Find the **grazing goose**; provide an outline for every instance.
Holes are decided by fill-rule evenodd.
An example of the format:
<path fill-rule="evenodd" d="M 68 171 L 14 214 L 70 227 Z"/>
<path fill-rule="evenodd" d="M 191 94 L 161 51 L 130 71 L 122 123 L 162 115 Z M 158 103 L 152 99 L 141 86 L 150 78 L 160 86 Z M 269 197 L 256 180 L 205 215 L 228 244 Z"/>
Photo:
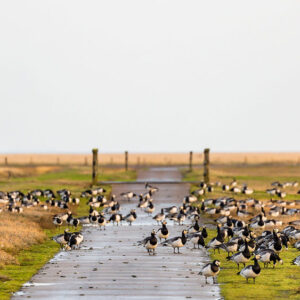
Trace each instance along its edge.
<path fill-rule="evenodd" d="M 208 283 L 207 280 L 208 277 L 213 277 L 213 282 L 215 285 L 215 278 L 218 274 L 220 271 L 220 262 L 219 260 L 215 260 L 211 263 L 209 263 L 205 265 L 199 273 L 199 275 L 201 275 L 205 276 L 206 285 Z"/>
<path fill-rule="evenodd" d="M 198 218 L 196 218 L 194 225 L 193 225 L 190 227 L 189 227 L 188 231 L 192 233 L 194 233 L 199 232 L 200 228 L 199 224 L 198 223 Z"/>
<path fill-rule="evenodd" d="M 217 226 L 217 236 L 210 240 L 211 241 L 207 244 L 206 248 L 209 248 L 214 250 L 214 254 L 215 253 L 215 249 L 217 249 L 217 246 L 222 245 L 224 241 L 223 236 L 220 230 L 220 228 L 221 227 Z M 219 249 L 218 250 L 219 252 Z"/>
<path fill-rule="evenodd" d="M 247 239 L 245 242 L 245 249 L 242 251 L 235 254 L 231 256 L 227 257 L 227 261 L 228 260 L 234 261 L 237 265 L 237 266 L 239 270 L 239 264 L 242 262 L 245 268 L 245 263 L 248 262 L 251 256 L 248 246 Z"/>
<path fill-rule="evenodd" d="M 129 201 L 133 198 L 137 196 L 135 193 L 131 192 L 125 192 L 120 194 L 125 200 L 126 198 L 128 202 Z"/>
<path fill-rule="evenodd" d="M 196 249 L 196 245 L 198 245 L 198 249 L 200 249 L 200 246 L 205 247 L 205 243 L 203 238 L 201 234 L 202 233 L 195 233 L 190 236 L 189 237 L 194 246 L 194 249 Z"/>
<path fill-rule="evenodd" d="M 254 222 L 250 224 L 250 227 L 256 229 L 263 229 L 265 226 L 265 222 L 263 221 L 263 217 L 261 213 L 259 216 L 259 220 Z"/>
<path fill-rule="evenodd" d="M 164 238 L 166 241 L 169 236 L 169 232 L 166 226 L 167 222 L 165 221 L 162 222 L 162 227 L 157 230 L 158 236 L 161 242 L 162 237 L 163 238 Z"/>
<path fill-rule="evenodd" d="M 240 238 L 234 241 L 230 241 L 226 243 L 222 244 L 218 246 L 215 247 L 218 248 L 219 248 L 227 252 L 227 257 L 229 257 L 231 252 L 232 254 L 237 251 L 238 251 L 239 246 L 243 243 L 243 240 Z"/>
<path fill-rule="evenodd" d="M 83 235 L 80 233 L 73 233 L 70 238 L 69 241 L 67 250 L 73 249 L 77 246 L 78 249 L 80 247 L 78 246 L 82 243 L 83 239 Z"/>
<path fill-rule="evenodd" d="M 142 195 L 139 195 L 139 203 L 137 207 L 140 208 L 146 208 L 148 206 L 149 202 L 146 198 L 145 200 Z M 150 198 L 149 200 L 151 200 Z"/>
<path fill-rule="evenodd" d="M 151 198 L 149 201 L 148 207 L 146 207 L 145 212 L 149 215 L 150 215 L 155 211 L 155 207 L 153 203 L 153 201 Z"/>
<path fill-rule="evenodd" d="M 170 245 L 172 246 L 174 250 L 174 254 L 176 253 L 175 250 L 177 247 L 178 251 L 177 253 L 181 253 L 179 251 L 179 248 L 183 247 L 186 243 L 187 239 L 186 237 L 187 231 L 185 230 L 183 230 L 181 236 L 179 236 L 169 239 L 164 242 L 163 243 L 164 246 Z"/>
<path fill-rule="evenodd" d="M 62 219 L 59 217 L 55 216 L 54 218 L 53 216 L 53 223 L 56 227 L 57 229 L 57 227 L 62 225 L 63 223 Z"/>
<path fill-rule="evenodd" d="M 61 248 L 69 242 L 70 236 L 73 234 L 68 232 L 68 229 L 65 229 L 63 234 L 60 234 L 53 237 L 52 239 L 59 244 Z"/>
<path fill-rule="evenodd" d="M 172 207 L 164 208 L 164 210 L 165 212 L 170 214 L 174 214 L 178 212 L 178 208 L 175 206 L 170 206 Z"/>
<path fill-rule="evenodd" d="M 116 222 L 118 227 L 119 224 L 123 219 L 122 215 L 117 213 L 116 213 L 112 215 L 109 220 L 110 222 L 112 221 L 114 226 L 115 222 Z"/>
<path fill-rule="evenodd" d="M 146 182 L 145 187 L 147 190 L 151 191 L 152 195 L 153 194 L 159 190 L 159 188 L 151 185 L 148 183 L 147 184 Z"/>
<path fill-rule="evenodd" d="M 147 250 L 150 256 L 151 255 L 155 255 L 155 250 L 158 244 L 158 243 L 157 239 L 155 235 L 156 235 L 155 230 L 152 230 L 151 235 L 143 240 L 138 242 L 138 245 L 143 245 Z"/>
<path fill-rule="evenodd" d="M 194 190 L 191 194 L 197 196 L 201 196 L 205 194 L 205 190 L 201 188 L 201 189 Z"/>
<path fill-rule="evenodd" d="M 108 222 L 105 218 L 103 214 L 101 212 L 98 218 L 98 224 L 100 227 L 100 229 L 101 231 L 103 226 L 104 230 L 106 230 L 106 225 Z"/>
<path fill-rule="evenodd" d="M 131 223 L 135 221 L 137 217 L 135 209 L 132 209 L 129 214 L 124 217 L 124 221 L 125 219 L 129 224 L 130 226 L 133 224 Z"/>
<path fill-rule="evenodd" d="M 257 260 L 261 257 L 258 255 L 257 255 L 253 258 L 254 262 L 254 265 L 250 265 L 246 267 L 244 267 L 241 271 L 236 274 L 239 275 L 240 275 L 246 278 L 247 284 L 249 278 L 253 278 L 253 282 L 255 283 L 255 279 L 260 273 L 261 269 Z"/>
<path fill-rule="evenodd" d="M 265 249 L 267 250 L 263 250 L 258 253 L 260 257 L 259 260 L 259 261 L 264 263 L 264 267 L 266 268 L 272 261 L 273 263 L 273 267 L 274 269 L 277 261 L 281 263 L 279 264 L 283 264 L 283 262 L 279 256 L 274 251 L 270 249 Z"/>
<path fill-rule="evenodd" d="M 161 209 L 161 213 L 158 214 L 153 217 L 153 219 L 157 221 L 158 225 L 160 221 L 161 222 L 165 219 L 164 210 L 164 209 Z"/>
<path fill-rule="evenodd" d="M 184 197 L 183 202 L 184 203 L 192 203 L 197 201 L 198 199 L 197 197 L 193 195 L 191 195 Z"/>
<path fill-rule="evenodd" d="M 291 264 L 293 264 L 299 266 L 300 266 L 300 255 L 298 256 L 293 260 Z"/>

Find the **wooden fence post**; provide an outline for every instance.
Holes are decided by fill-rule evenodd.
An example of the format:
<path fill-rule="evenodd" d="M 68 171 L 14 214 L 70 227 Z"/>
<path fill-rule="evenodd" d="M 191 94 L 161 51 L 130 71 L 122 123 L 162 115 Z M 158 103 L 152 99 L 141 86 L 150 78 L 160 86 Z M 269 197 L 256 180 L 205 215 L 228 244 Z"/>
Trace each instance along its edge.
<path fill-rule="evenodd" d="M 95 148 L 93 149 L 92 150 L 93 157 L 92 162 L 92 185 L 96 185 L 98 181 L 98 150 L 99 149 Z"/>
<path fill-rule="evenodd" d="M 190 151 L 189 156 L 189 170 L 191 173 L 192 169 L 192 165 L 193 157 L 193 153 L 194 152 Z"/>
<path fill-rule="evenodd" d="M 128 151 L 125 151 L 125 171 L 128 171 Z"/>
<path fill-rule="evenodd" d="M 5 157 L 4 163 L 7 167 L 8 163 L 8 159 L 9 158 Z"/>
<path fill-rule="evenodd" d="M 208 184 L 210 182 L 209 171 L 209 163 L 210 165 L 209 154 L 210 150 L 211 149 L 208 148 L 204 149 L 204 172 L 203 177 L 204 175 L 204 182 Z"/>

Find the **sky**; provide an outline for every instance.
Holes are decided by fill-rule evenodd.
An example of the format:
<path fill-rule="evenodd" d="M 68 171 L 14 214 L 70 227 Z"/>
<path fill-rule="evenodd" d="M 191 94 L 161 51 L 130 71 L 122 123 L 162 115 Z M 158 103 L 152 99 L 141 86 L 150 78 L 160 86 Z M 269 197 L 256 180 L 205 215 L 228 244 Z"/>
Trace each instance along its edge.
<path fill-rule="evenodd" d="M 300 151 L 300 121 L 300 1 L 272 0 L 236 1 L 136 0 L 82 1 L 70 0 L 48 1 L 0 0 L 0 153 L 75 153 L 90 152 L 90 148 L 97 147 L 104 152 L 168 152 L 199 151 L 206 147 L 218 152 L 265 151 Z"/>

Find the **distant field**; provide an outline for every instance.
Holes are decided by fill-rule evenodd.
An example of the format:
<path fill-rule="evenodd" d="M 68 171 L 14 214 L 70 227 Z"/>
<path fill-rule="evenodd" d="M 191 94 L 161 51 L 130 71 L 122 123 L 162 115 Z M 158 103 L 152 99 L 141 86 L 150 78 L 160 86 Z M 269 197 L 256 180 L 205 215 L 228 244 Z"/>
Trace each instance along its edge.
<path fill-rule="evenodd" d="M 92 156 L 89 152 L 85 154 L 0 154 L 0 164 L 4 166 L 6 162 L 9 164 L 48 164 L 52 165 L 67 164 L 91 165 Z M 273 163 L 287 163 L 300 164 L 300 152 L 282 153 L 216 153 L 212 152 L 210 157 L 213 164 L 224 164 L 237 163 L 250 164 Z M 189 160 L 189 153 L 129 153 L 129 164 L 132 165 L 174 165 L 179 165 L 188 164 Z M 108 165 L 117 165 L 124 164 L 124 153 L 99 153 L 99 164 Z M 201 164 L 203 161 L 203 152 L 194 152 L 193 161 L 194 164 Z"/>

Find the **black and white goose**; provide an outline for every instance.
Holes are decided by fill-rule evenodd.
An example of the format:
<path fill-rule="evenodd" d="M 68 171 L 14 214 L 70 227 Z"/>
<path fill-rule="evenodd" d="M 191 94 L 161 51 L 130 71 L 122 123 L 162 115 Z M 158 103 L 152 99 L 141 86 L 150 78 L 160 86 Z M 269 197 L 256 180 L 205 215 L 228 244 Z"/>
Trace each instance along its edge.
<path fill-rule="evenodd" d="M 215 249 L 218 249 L 219 252 L 219 249 L 217 247 L 221 245 L 224 241 L 223 236 L 220 230 L 220 228 L 221 227 L 217 226 L 217 236 L 211 239 L 207 245 L 206 248 L 213 249 L 215 254 Z"/>
<path fill-rule="evenodd" d="M 213 277 L 213 283 L 217 283 L 215 281 L 215 277 L 217 276 L 220 271 L 220 262 L 219 260 L 215 260 L 211 263 L 209 263 L 203 266 L 202 270 L 199 273 L 199 275 L 201 275 L 205 276 L 206 285 L 208 283 L 207 280 L 208 277 Z"/>
<path fill-rule="evenodd" d="M 177 253 L 181 253 L 179 251 L 179 248 L 183 247 L 186 244 L 187 240 L 187 236 L 186 238 L 187 232 L 187 230 L 183 230 L 181 236 L 178 236 L 167 240 L 162 244 L 165 246 L 169 245 L 173 247 L 174 253 L 176 253 L 175 249 L 176 249 L 177 247 L 178 251 Z"/>
<path fill-rule="evenodd" d="M 57 236 L 52 237 L 53 240 L 59 244 L 61 248 L 66 245 L 69 241 L 70 237 L 71 237 L 72 233 L 68 232 L 70 230 L 66 229 L 65 229 L 63 234 L 55 235 Z"/>
<path fill-rule="evenodd" d="M 263 221 L 263 217 L 261 213 L 259 216 L 259 220 L 254 222 L 250 224 L 250 227 L 256 229 L 263 229 L 265 226 L 265 222 Z"/>
<path fill-rule="evenodd" d="M 164 208 L 164 211 L 169 214 L 174 214 L 178 212 L 178 208 L 175 206 L 170 206 L 172 207 Z"/>
<path fill-rule="evenodd" d="M 162 239 L 168 240 L 167 239 L 169 236 L 169 232 L 166 226 L 167 222 L 165 221 L 162 222 L 162 227 L 157 230 L 158 236 L 161 242 L 161 238 Z"/>
<path fill-rule="evenodd" d="M 193 233 L 195 234 L 188 235 L 189 240 L 190 239 L 194 246 L 194 250 L 195 249 L 197 244 L 198 248 L 199 250 L 200 248 L 200 246 L 205 247 L 205 242 L 203 236 L 202 237 L 201 233 Z"/>
<path fill-rule="evenodd" d="M 291 264 L 293 264 L 299 266 L 300 266 L 300 255 L 298 256 L 293 260 Z"/>
<path fill-rule="evenodd" d="M 161 212 L 157 214 L 152 218 L 157 221 L 158 224 L 164 220 L 165 218 L 164 209 L 161 209 Z"/>
<path fill-rule="evenodd" d="M 79 246 L 83 241 L 83 235 L 81 233 L 75 232 L 77 233 L 72 233 L 71 237 L 70 237 L 68 245 L 68 246 L 70 246 L 65 249 L 70 250 L 77 248 L 75 247 L 79 248 Z"/>
<path fill-rule="evenodd" d="M 200 227 L 198 221 L 198 217 L 197 219 L 196 217 L 195 222 L 189 229 L 190 234 L 191 233 L 195 233 L 200 231 Z"/>
<path fill-rule="evenodd" d="M 239 264 L 243 262 L 244 268 L 247 261 L 248 262 L 251 256 L 248 246 L 247 241 L 246 239 L 245 244 L 245 248 L 244 250 L 237 253 L 231 256 L 227 257 L 227 260 L 230 260 L 236 263 L 239 270 Z"/>
<path fill-rule="evenodd" d="M 266 249 L 259 252 L 258 255 L 260 256 L 259 261 L 264 263 L 264 267 L 268 267 L 268 266 L 272 261 L 273 263 L 273 267 L 274 269 L 277 262 L 277 261 L 281 264 L 283 264 L 283 262 L 276 252 L 275 251 L 270 249 Z"/>
<path fill-rule="evenodd" d="M 110 222 L 112 221 L 114 226 L 115 223 L 117 223 L 117 227 L 119 224 L 123 219 L 122 215 L 118 213 L 116 213 L 112 215 L 109 220 Z"/>
<path fill-rule="evenodd" d="M 155 231 L 154 229 L 151 233 L 151 236 L 148 237 L 143 240 L 138 242 L 138 245 L 143 245 L 147 250 L 150 256 L 151 255 L 155 255 L 155 250 L 158 244 L 158 243 L 157 239 L 155 235 L 156 235 Z"/>
<path fill-rule="evenodd" d="M 145 186 L 146 189 L 150 191 L 151 191 L 152 195 L 153 194 L 159 190 L 159 188 L 149 184 L 150 183 L 146 183 Z"/>
<path fill-rule="evenodd" d="M 133 198 L 137 196 L 135 193 L 131 192 L 123 192 L 125 193 L 121 193 L 120 196 L 122 197 L 128 201 L 129 201 Z"/>
<path fill-rule="evenodd" d="M 241 271 L 236 274 L 239 275 L 240 275 L 246 278 L 247 284 L 249 278 L 253 278 L 253 282 L 255 283 L 255 278 L 260 274 L 261 270 L 260 266 L 259 265 L 258 260 L 260 257 L 261 256 L 257 255 L 253 258 L 254 262 L 254 265 L 250 265 L 246 267 L 244 267 Z"/>
<path fill-rule="evenodd" d="M 228 242 L 220 245 L 215 248 L 217 248 L 221 249 L 227 252 L 227 257 L 229 257 L 231 252 L 232 254 L 237 251 L 238 251 L 239 247 L 243 242 L 243 239 L 241 238 L 236 239 L 238 240 L 230 241 Z"/>
<path fill-rule="evenodd" d="M 105 218 L 103 214 L 101 213 L 98 218 L 98 224 L 100 228 L 101 231 L 103 226 L 104 230 L 106 230 L 106 225 L 108 222 Z"/>
<path fill-rule="evenodd" d="M 137 216 L 135 209 L 132 209 L 129 214 L 124 217 L 124 221 L 125 219 L 129 224 L 131 227 L 132 223 L 133 222 L 136 220 Z"/>
<path fill-rule="evenodd" d="M 155 207 L 153 203 L 153 200 L 151 199 L 149 199 L 149 203 L 145 210 L 145 212 L 149 215 L 150 215 L 155 211 Z"/>

